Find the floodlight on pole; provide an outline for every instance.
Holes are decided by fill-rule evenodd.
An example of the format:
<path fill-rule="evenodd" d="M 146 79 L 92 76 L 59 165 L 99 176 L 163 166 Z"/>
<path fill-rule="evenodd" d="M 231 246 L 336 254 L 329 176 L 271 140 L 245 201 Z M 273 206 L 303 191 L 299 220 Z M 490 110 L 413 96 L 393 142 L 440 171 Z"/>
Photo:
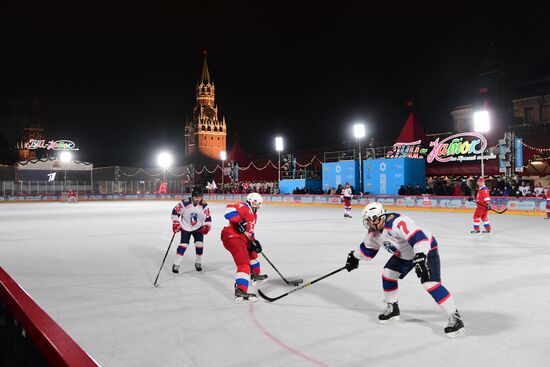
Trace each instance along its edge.
<path fill-rule="evenodd" d="M 353 130 L 354 136 L 357 139 L 358 143 L 359 152 L 358 156 L 359 162 L 359 192 L 363 192 L 362 177 L 362 164 L 361 143 L 361 139 L 365 137 L 366 135 L 365 129 L 365 125 L 362 123 L 357 123 L 353 126 Z"/>
<path fill-rule="evenodd" d="M 162 152 L 158 155 L 157 160 L 157 162 L 159 166 L 163 168 L 163 182 L 165 182 L 165 176 L 166 168 L 170 167 L 172 164 L 172 157 L 170 153 L 166 152 Z"/>
<path fill-rule="evenodd" d="M 283 145 L 283 138 L 281 137 L 276 137 L 275 140 L 275 147 L 277 152 L 278 150 L 278 180 L 279 184 L 278 184 L 280 187 L 280 182 L 281 178 L 280 171 L 281 167 L 280 158 L 281 150 L 282 152 L 284 148 Z"/>
<path fill-rule="evenodd" d="M 72 153 L 69 151 L 61 151 L 59 155 L 59 158 L 63 164 L 64 170 L 64 185 L 66 189 L 67 181 L 67 169 L 66 165 L 71 161 L 72 161 Z"/>
<path fill-rule="evenodd" d="M 489 111 L 484 110 L 474 112 L 473 118 L 474 124 L 474 130 L 481 134 L 489 132 L 490 128 L 490 118 Z M 481 151 L 481 177 L 484 177 L 484 162 L 483 151 Z"/>
<path fill-rule="evenodd" d="M 220 157 L 222 162 L 221 169 L 221 176 L 222 193 L 224 193 L 223 184 L 224 186 L 224 162 L 227 158 L 227 156 L 226 151 L 221 151 L 220 153 Z"/>

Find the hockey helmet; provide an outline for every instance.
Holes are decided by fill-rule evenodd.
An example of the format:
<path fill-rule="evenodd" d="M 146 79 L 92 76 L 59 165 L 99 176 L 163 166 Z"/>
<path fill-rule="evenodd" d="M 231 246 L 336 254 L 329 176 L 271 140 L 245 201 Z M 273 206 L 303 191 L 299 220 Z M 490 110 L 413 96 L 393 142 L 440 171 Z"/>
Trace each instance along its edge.
<path fill-rule="evenodd" d="M 202 197 L 203 195 L 203 191 L 201 187 L 196 186 L 192 188 L 191 195 L 193 197 Z"/>
<path fill-rule="evenodd" d="M 386 212 L 381 203 L 377 202 L 373 202 L 365 206 L 362 211 L 362 220 L 363 224 L 366 228 L 370 228 L 369 223 L 373 224 L 376 226 L 380 221 L 386 214 Z"/>
<path fill-rule="evenodd" d="M 251 207 L 254 213 L 255 212 L 259 209 L 263 202 L 263 199 L 261 195 L 257 193 L 252 193 L 248 194 L 246 200 L 247 202 Z"/>
<path fill-rule="evenodd" d="M 477 181 L 479 183 L 485 183 L 485 179 L 483 177 L 479 177 Z"/>

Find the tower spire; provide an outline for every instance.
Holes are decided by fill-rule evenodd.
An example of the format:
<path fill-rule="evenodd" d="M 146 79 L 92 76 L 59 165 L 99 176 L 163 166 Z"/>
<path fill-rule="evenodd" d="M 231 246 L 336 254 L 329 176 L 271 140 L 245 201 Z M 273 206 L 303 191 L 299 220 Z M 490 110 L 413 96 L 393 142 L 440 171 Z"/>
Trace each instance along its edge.
<path fill-rule="evenodd" d="M 206 82 L 210 83 L 211 82 L 210 77 L 207 61 L 207 50 L 203 50 L 203 53 L 204 59 L 202 71 L 201 82 Z"/>

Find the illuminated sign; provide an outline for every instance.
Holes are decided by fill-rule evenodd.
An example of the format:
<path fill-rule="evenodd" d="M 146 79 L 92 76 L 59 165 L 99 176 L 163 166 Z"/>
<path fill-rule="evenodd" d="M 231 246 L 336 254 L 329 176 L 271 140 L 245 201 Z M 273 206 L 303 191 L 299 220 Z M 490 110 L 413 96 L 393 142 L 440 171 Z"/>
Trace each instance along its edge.
<path fill-rule="evenodd" d="M 443 139 L 437 138 L 429 143 L 429 148 L 421 147 L 421 140 L 409 143 L 395 143 L 392 151 L 387 151 L 386 158 L 417 158 L 422 159 L 426 158 L 428 164 L 438 160 L 438 162 L 469 161 L 477 160 L 487 147 L 487 139 L 482 135 L 475 132 L 466 132 L 453 135 Z M 493 154 L 487 154 L 483 159 L 493 159 L 497 157 Z"/>
<path fill-rule="evenodd" d="M 69 140 L 59 140 L 53 141 L 53 140 L 46 142 L 46 140 L 40 140 L 30 139 L 25 145 L 26 148 L 32 150 L 38 149 L 57 150 L 75 150 L 73 151 L 79 150 L 74 142 Z"/>

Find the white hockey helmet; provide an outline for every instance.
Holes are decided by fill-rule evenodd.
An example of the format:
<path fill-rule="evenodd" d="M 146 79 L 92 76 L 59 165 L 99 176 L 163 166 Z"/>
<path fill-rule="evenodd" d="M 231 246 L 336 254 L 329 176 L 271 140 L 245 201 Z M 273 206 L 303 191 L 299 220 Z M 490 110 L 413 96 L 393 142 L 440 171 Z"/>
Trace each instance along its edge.
<path fill-rule="evenodd" d="M 363 224 L 366 228 L 370 228 L 368 223 L 369 221 L 373 224 L 377 225 L 382 218 L 386 216 L 386 212 L 381 203 L 377 202 L 372 202 L 365 206 L 362 211 L 362 220 Z"/>
<path fill-rule="evenodd" d="M 250 193 L 249 195 L 248 193 L 246 200 L 253 210 L 255 212 L 260 208 L 263 202 L 263 199 L 261 195 L 257 193 Z"/>

